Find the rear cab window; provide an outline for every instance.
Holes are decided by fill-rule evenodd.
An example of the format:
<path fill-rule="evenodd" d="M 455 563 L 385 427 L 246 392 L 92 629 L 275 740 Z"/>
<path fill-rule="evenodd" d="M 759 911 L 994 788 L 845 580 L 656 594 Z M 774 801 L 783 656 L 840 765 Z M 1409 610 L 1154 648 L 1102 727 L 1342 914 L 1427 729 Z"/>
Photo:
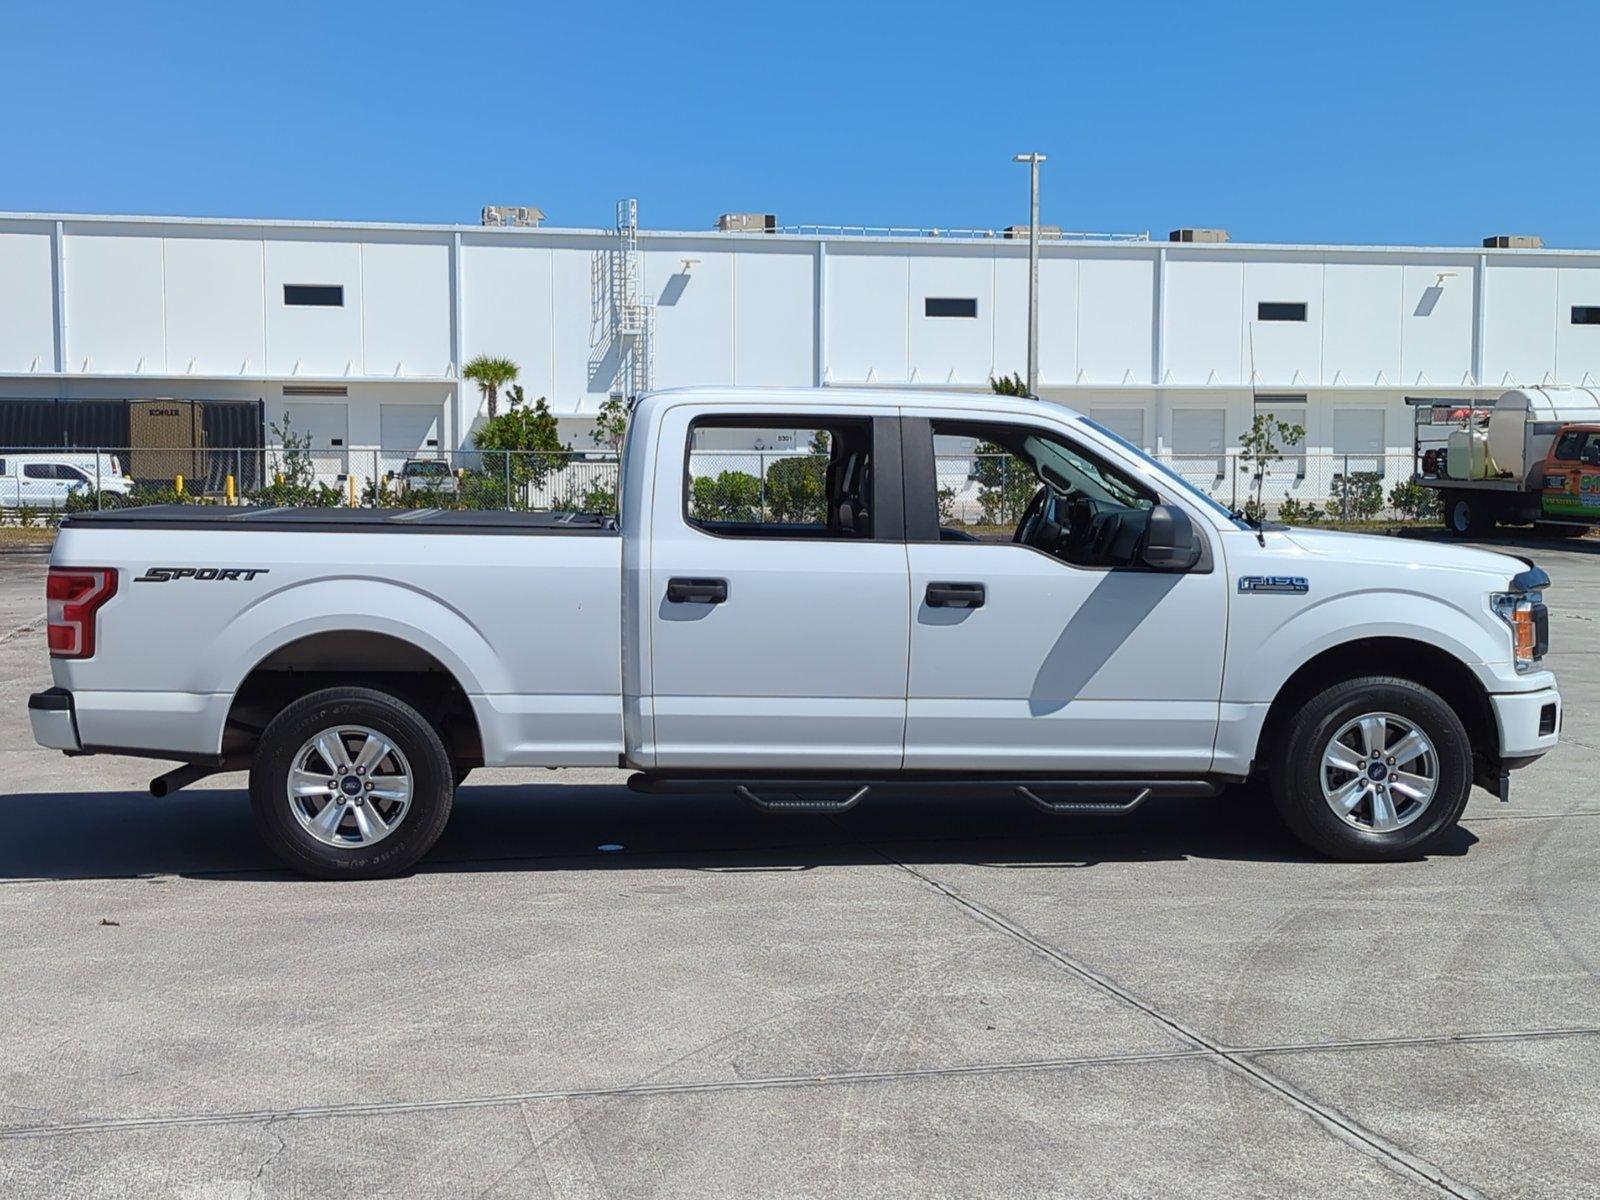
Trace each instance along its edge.
<path fill-rule="evenodd" d="M 720 414 L 697 418 L 690 427 L 684 466 L 683 508 L 686 524 L 713 536 L 831 540 L 869 540 L 881 535 L 874 449 L 874 417 L 765 414 L 759 417 Z"/>

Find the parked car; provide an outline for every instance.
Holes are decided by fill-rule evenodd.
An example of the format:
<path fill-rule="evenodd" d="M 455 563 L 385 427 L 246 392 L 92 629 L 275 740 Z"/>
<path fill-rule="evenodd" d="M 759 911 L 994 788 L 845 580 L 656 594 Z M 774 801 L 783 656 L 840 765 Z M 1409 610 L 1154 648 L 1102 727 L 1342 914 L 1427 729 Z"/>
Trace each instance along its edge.
<path fill-rule="evenodd" d="M 446 462 L 434 459 L 410 459 L 405 461 L 395 478 L 395 490 L 402 495 L 417 493 L 434 496 L 455 496 L 459 490 L 459 481 Z"/>
<path fill-rule="evenodd" d="M 28 505 L 40 508 L 61 508 L 72 494 L 92 494 L 98 489 L 108 499 L 120 500 L 131 494 L 135 485 L 133 480 L 125 475 L 116 456 L 92 451 L 79 453 L 68 450 L 59 452 L 0 453 L 0 507 L 17 507 Z"/>
<path fill-rule="evenodd" d="M 379 877 L 409 868 L 440 836 L 459 780 L 474 767 L 624 766 L 643 791 L 727 790 L 774 811 L 842 811 L 875 789 L 1000 794 L 1063 814 L 1129 812 L 1149 796 L 1205 796 L 1260 774 L 1288 825 L 1309 846 L 1340 859 L 1389 860 L 1435 847 L 1457 823 L 1474 782 L 1507 799 L 1510 774 L 1557 744 L 1562 702 L 1546 654 L 1545 572 L 1504 554 L 1397 539 L 1248 525 L 1112 432 L 1064 408 L 1008 397 L 834 390 L 692 389 L 649 395 L 635 407 L 623 460 L 620 517 L 441 510 L 157 508 L 69 516 L 55 543 L 47 584 L 54 687 L 29 699 L 35 740 L 71 754 L 123 752 L 182 763 L 151 785 L 158 795 L 220 770 L 248 766 L 254 820 L 270 848 L 295 869 L 327 877 Z M 991 541 L 940 523 L 935 451 L 976 438 L 1011 455 L 1038 483 L 1020 520 Z M 740 488 L 696 490 L 685 465 L 702 438 L 765 428 L 811 431 L 829 450 L 816 478 L 751 480 Z M 778 486 L 821 490 L 820 505 L 778 504 Z"/>

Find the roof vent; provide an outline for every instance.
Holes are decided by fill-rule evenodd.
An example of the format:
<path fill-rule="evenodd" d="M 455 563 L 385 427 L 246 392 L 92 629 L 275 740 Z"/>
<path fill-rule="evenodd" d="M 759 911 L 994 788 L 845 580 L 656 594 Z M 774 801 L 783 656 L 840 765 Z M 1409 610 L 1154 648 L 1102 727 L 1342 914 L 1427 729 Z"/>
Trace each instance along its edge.
<path fill-rule="evenodd" d="M 777 233 L 777 219 L 775 214 L 765 213 L 741 212 L 743 213 L 725 213 L 719 216 L 716 223 L 716 230 L 724 232 Z"/>
<path fill-rule="evenodd" d="M 1030 227 L 1026 225 L 1013 225 L 1005 227 L 1002 231 L 1002 238 L 1025 240 L 1030 236 Z M 1062 226 L 1040 224 L 1039 229 L 1040 240 L 1053 239 L 1059 240 L 1062 234 Z"/>
<path fill-rule="evenodd" d="M 1222 229 L 1185 227 L 1172 230 L 1169 234 L 1169 241 L 1174 242 L 1199 243 L 1224 243 L 1230 240 L 1228 232 Z"/>
<path fill-rule="evenodd" d="M 1508 249 L 1535 249 L 1542 248 L 1543 244 L 1542 237 L 1535 235 L 1492 235 L 1484 238 L 1482 243 L 1485 248 Z"/>
<path fill-rule="evenodd" d="M 545 217 L 543 211 L 535 207 L 527 206 L 509 206 L 489 205 L 483 207 L 481 213 L 481 222 L 482 226 L 505 227 L 537 227 Z"/>

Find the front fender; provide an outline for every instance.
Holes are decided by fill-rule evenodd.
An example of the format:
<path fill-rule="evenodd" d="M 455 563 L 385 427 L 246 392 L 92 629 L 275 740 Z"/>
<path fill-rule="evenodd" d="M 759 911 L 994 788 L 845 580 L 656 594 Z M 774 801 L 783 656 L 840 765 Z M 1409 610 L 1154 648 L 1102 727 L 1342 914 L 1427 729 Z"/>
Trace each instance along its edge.
<path fill-rule="evenodd" d="M 1445 651 L 1472 671 L 1490 689 L 1511 669 L 1509 635 L 1498 640 L 1479 620 L 1447 602 L 1427 593 L 1390 588 L 1344 593 L 1324 599 L 1307 601 L 1273 619 L 1264 606 L 1278 597 L 1261 597 L 1249 602 L 1263 605 L 1245 618 L 1239 613 L 1240 599 L 1235 599 L 1223 693 L 1224 702 L 1255 704 L 1271 702 L 1291 676 L 1313 658 L 1348 642 L 1377 638 L 1396 638 L 1420 642 Z"/>

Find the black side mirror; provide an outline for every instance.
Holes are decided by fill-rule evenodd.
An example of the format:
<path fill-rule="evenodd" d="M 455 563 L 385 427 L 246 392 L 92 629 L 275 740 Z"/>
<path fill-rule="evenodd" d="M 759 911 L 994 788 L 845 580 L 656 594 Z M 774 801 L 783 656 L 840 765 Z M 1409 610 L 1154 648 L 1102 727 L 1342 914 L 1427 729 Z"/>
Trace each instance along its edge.
<path fill-rule="evenodd" d="M 1187 571 L 1198 563 L 1201 553 L 1201 543 L 1186 512 L 1180 508 L 1159 503 L 1150 510 L 1146 532 L 1140 556 L 1143 565 L 1154 570 L 1167 571 Z"/>

